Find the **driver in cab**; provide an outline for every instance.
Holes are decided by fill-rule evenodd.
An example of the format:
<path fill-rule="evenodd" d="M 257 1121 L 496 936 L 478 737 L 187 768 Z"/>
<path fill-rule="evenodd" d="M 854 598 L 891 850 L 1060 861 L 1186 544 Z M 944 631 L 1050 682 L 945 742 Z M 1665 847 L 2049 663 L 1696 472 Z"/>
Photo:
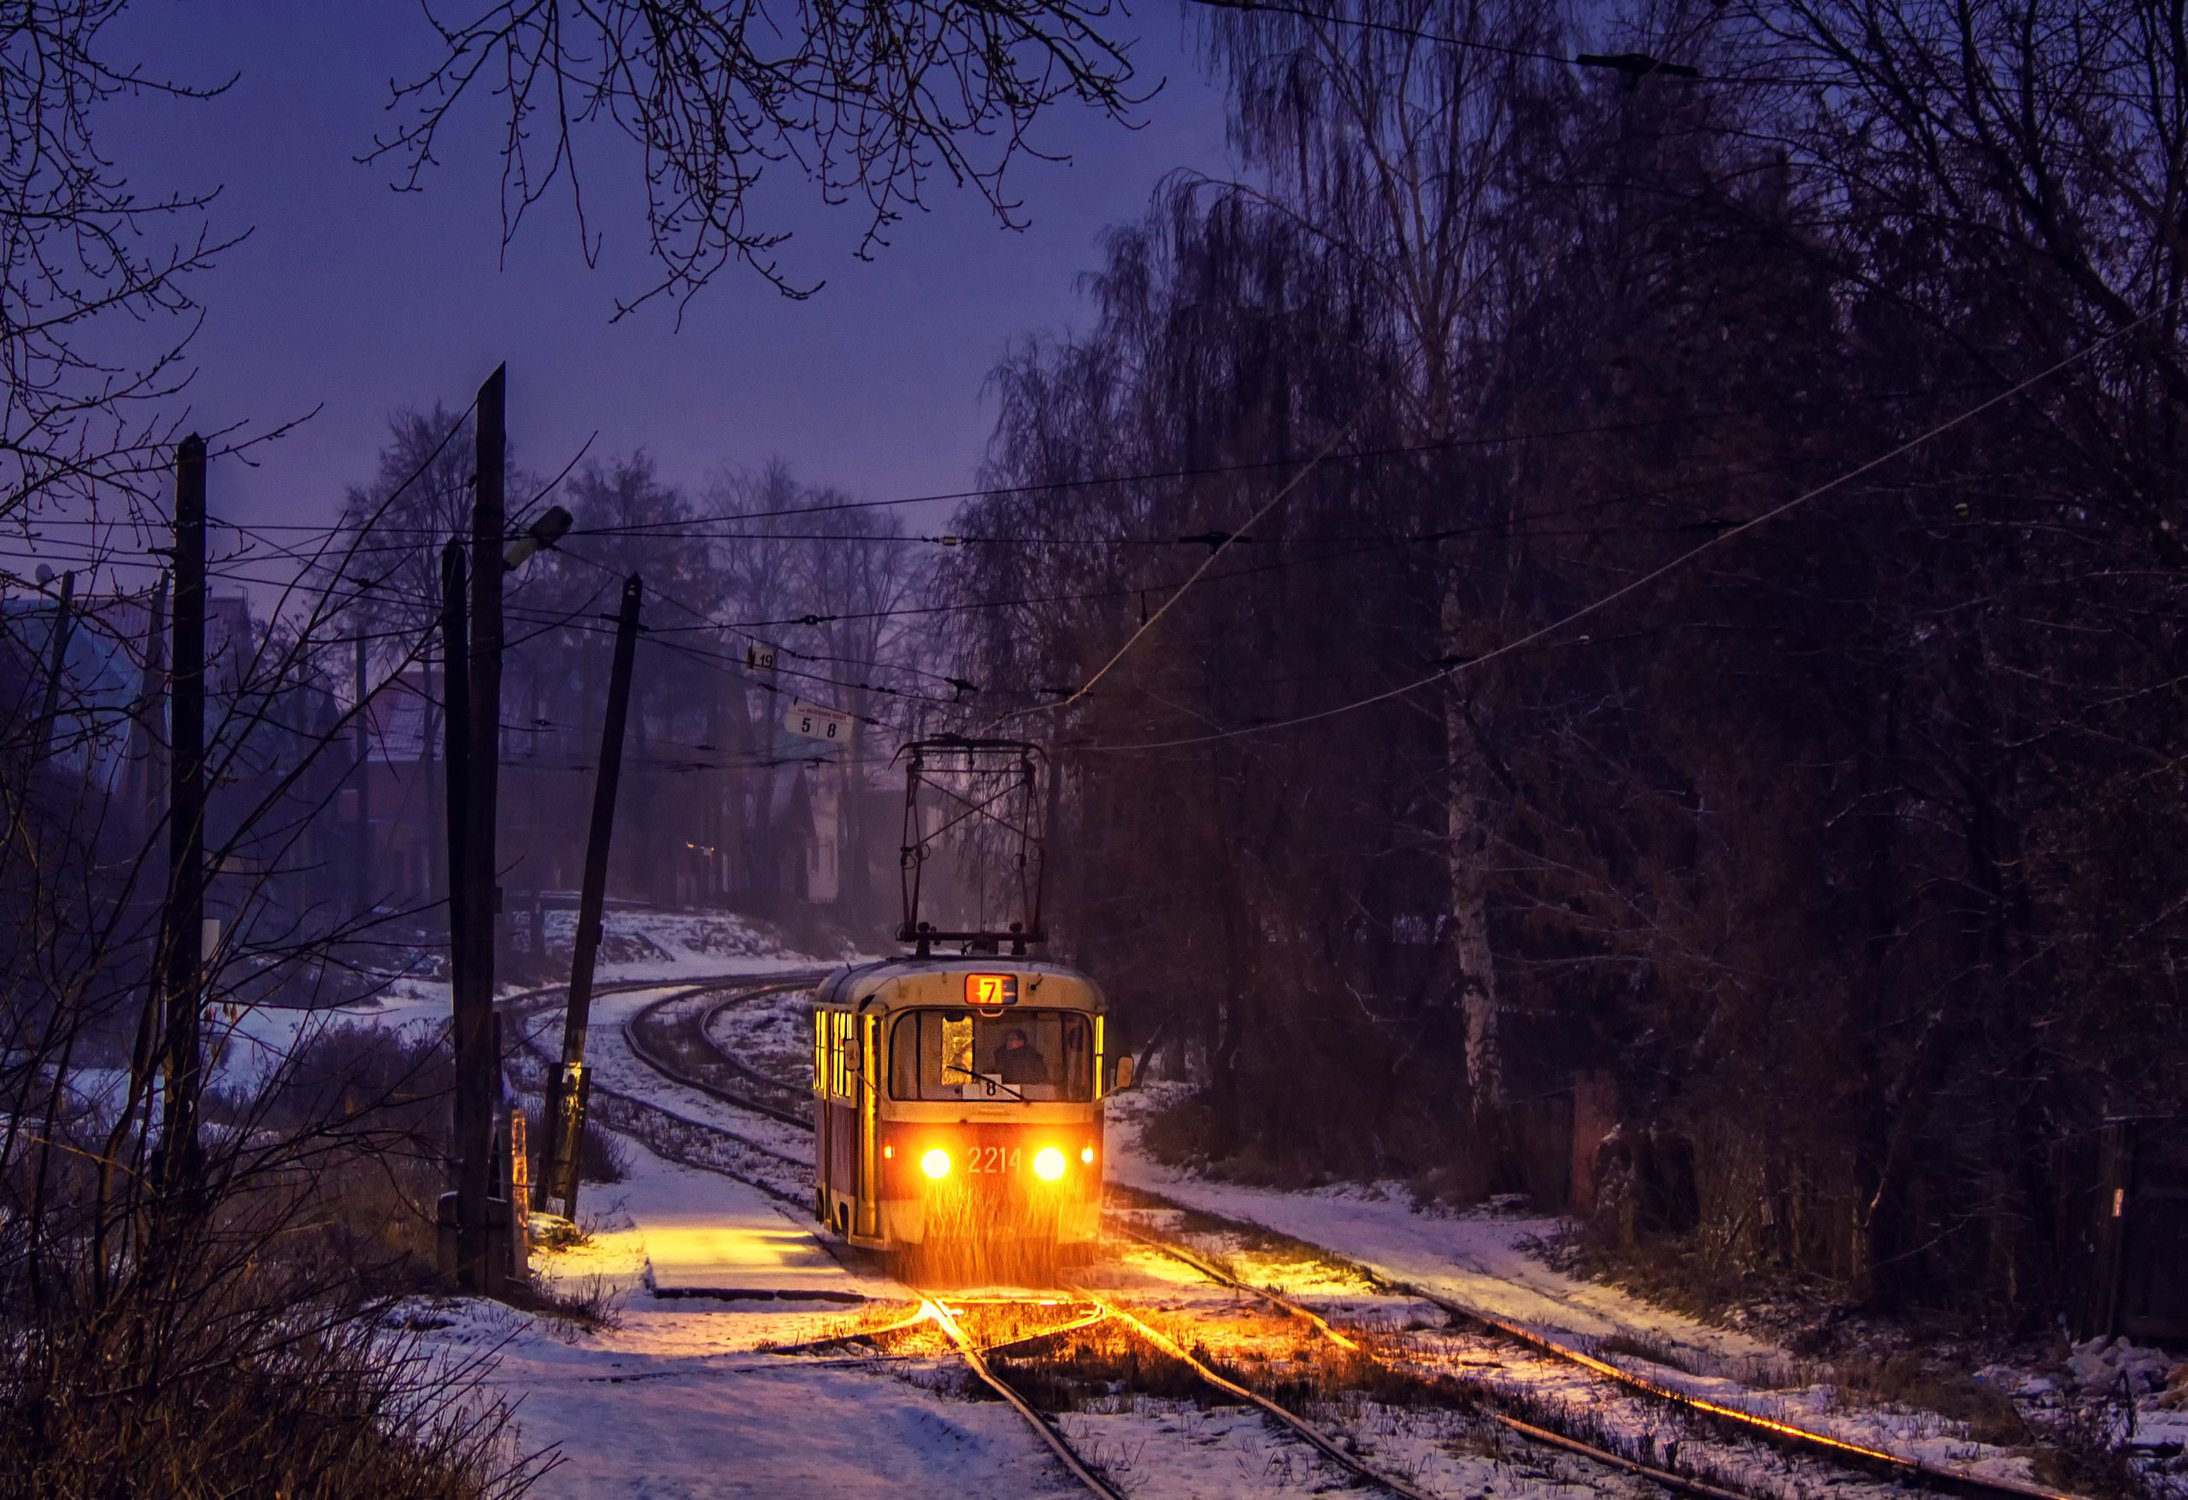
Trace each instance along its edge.
<path fill-rule="evenodd" d="M 1030 1041 L 1024 1029 L 1013 1026 L 1006 1034 L 995 1058 L 996 1075 L 1003 1083 L 1015 1085 L 1043 1084 L 1051 1081 L 1048 1066 L 1043 1055 Z"/>

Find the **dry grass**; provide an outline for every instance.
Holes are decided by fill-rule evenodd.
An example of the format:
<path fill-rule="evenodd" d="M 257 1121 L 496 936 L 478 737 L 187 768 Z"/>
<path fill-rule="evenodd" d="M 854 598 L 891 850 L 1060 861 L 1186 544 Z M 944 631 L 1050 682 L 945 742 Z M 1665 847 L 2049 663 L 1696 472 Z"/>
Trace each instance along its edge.
<path fill-rule="evenodd" d="M 763 1339 L 754 1346 L 756 1351 L 788 1354 L 826 1352 L 861 1346 L 887 1354 L 927 1353 L 944 1354 L 954 1347 L 940 1328 L 930 1320 L 914 1318 L 922 1311 L 919 1302 L 878 1301 L 862 1304 L 855 1312 L 824 1320 L 815 1336 L 790 1342 Z"/>
<path fill-rule="evenodd" d="M 318 1036 L 272 1086 L 254 1096 L 208 1100 L 207 1164 L 185 1192 L 156 1193 L 136 1162 L 126 1162 L 104 1194 L 92 1165 L 106 1148 L 107 1124 L 70 1121 L 45 1157 L 19 1163 L 5 1187 L 11 1203 L 44 1184 L 44 1232 L 0 1262 L 0 1493 L 63 1497 L 158 1496 L 497 1497 L 519 1494 L 545 1467 L 516 1450 L 506 1408 L 484 1388 L 485 1361 L 454 1362 L 421 1346 L 397 1301 L 432 1284 L 435 1202 L 445 1180 L 438 1136 L 445 1051 L 339 1026 Z"/>
<path fill-rule="evenodd" d="M 1616 1363 L 1621 1356 L 1692 1374 L 1703 1374 L 1694 1355 L 1663 1340 L 1632 1332 L 1617 1332 L 1606 1336 L 1597 1342 L 1595 1352 Z"/>
<path fill-rule="evenodd" d="M 1036 1349 L 994 1354 L 989 1361 L 992 1370 L 1035 1405 L 1050 1412 L 1089 1410 L 1111 1412 L 1132 1410 L 1142 1398 L 1205 1405 L 1230 1404 L 1230 1399 L 1212 1391 L 1189 1366 L 1108 1321 L 1058 1336 L 1052 1343 Z M 983 1388 L 973 1386 L 969 1392 L 977 1396 Z"/>
<path fill-rule="evenodd" d="M 536 1285 L 516 1289 L 509 1298 L 511 1304 L 533 1313 L 550 1332 L 565 1338 L 621 1327 L 621 1297 L 614 1278 L 598 1271 L 549 1288 Z"/>
<path fill-rule="evenodd" d="M 2010 1446 L 2029 1442 L 2031 1433 L 2009 1397 L 1980 1383 L 1964 1371 L 1943 1367 L 1909 1350 L 1883 1357 L 1859 1354 L 1840 1358 L 1833 1366 L 1831 1377 L 1837 1396 L 1847 1404 L 1889 1404 L 1934 1413 L 1964 1426 L 1969 1440 L 1995 1446 Z"/>
<path fill-rule="evenodd" d="M 622 1139 L 588 1116 L 581 1131 L 579 1150 L 579 1172 L 581 1181 L 599 1184 L 619 1183 L 627 1179 L 630 1166 L 630 1148 Z"/>

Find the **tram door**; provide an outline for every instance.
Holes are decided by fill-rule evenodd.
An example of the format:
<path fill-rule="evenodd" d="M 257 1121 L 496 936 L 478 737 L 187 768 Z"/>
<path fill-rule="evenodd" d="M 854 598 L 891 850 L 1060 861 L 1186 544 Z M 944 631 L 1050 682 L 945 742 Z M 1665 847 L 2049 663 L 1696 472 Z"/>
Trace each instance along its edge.
<path fill-rule="evenodd" d="M 877 1123 L 880 1084 L 878 1035 L 879 1017 L 869 1014 L 857 1017 L 859 1069 L 855 1082 L 856 1110 L 855 1183 L 855 1230 L 864 1237 L 878 1237 L 880 1229 Z"/>
<path fill-rule="evenodd" d="M 827 1192 L 842 1199 L 828 1216 L 839 1232 L 866 1237 L 879 1235 L 877 1136 L 878 1094 L 878 1016 L 823 1011 L 817 1016 L 816 1065 L 822 1098 L 816 1160 Z"/>

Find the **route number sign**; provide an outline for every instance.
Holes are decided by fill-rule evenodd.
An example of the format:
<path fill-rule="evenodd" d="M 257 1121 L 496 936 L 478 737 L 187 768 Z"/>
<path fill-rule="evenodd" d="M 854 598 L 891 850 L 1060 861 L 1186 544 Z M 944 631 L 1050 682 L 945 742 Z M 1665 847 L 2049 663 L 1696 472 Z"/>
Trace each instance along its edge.
<path fill-rule="evenodd" d="M 785 727 L 792 733 L 826 742 L 848 743 L 852 736 L 853 719 L 848 713 L 795 699 L 787 710 L 784 721 Z"/>
<path fill-rule="evenodd" d="M 1017 1003 L 1019 996 L 1018 975 L 1012 974 L 968 973 L 965 977 L 965 997 L 968 1004 L 984 1010 L 994 1010 Z"/>

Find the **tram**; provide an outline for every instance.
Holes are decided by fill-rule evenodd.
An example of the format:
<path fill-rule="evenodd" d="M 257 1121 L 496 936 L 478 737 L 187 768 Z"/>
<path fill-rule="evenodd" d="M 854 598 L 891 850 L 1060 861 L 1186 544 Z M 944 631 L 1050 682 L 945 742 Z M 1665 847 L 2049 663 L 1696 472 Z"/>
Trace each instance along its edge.
<path fill-rule="evenodd" d="M 1120 1079 L 1105 1068 L 1104 997 L 1093 981 L 1068 967 L 1029 957 L 974 953 L 961 956 L 904 956 L 839 971 L 819 990 L 814 1018 L 813 1103 L 816 1140 L 815 1216 L 854 1245 L 892 1255 L 946 1256 L 970 1269 L 1089 1252 L 1099 1235 L 1103 1174 L 1103 1108 L 1108 1088 L 1130 1083 L 1130 1058 L 1119 1059 Z"/>

